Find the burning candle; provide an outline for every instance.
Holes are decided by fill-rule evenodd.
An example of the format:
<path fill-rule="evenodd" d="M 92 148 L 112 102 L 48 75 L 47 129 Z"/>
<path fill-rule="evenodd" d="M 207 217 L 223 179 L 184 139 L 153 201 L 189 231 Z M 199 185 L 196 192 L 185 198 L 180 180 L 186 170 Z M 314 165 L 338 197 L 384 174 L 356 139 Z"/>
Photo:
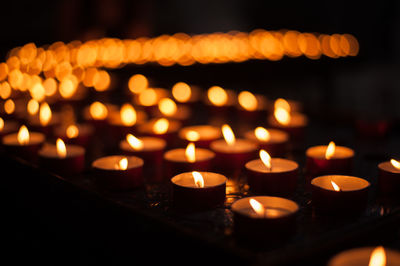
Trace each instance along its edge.
<path fill-rule="evenodd" d="M 251 190 L 255 193 L 262 194 L 282 196 L 290 196 L 295 192 L 297 183 L 298 169 L 298 164 L 295 162 L 290 160 L 278 158 L 271 158 L 269 154 L 264 150 L 260 150 L 259 155 L 260 155 L 260 159 L 249 161 L 245 166 L 247 174 L 247 181 Z"/>
<path fill-rule="evenodd" d="M 110 126 L 110 134 L 114 135 L 114 139 L 120 139 L 127 134 L 133 130 L 138 125 L 143 124 L 147 120 L 147 116 L 145 112 L 137 110 L 129 103 L 124 103 L 121 107 L 119 111 L 111 111 L 109 114 L 107 119 Z"/>
<path fill-rule="evenodd" d="M 276 129 L 266 129 L 262 127 L 258 127 L 253 130 L 245 133 L 245 138 L 258 143 L 260 149 L 267 150 L 270 155 L 275 157 L 282 156 L 286 153 L 289 136 L 286 132 Z"/>
<path fill-rule="evenodd" d="M 306 150 L 306 172 L 309 179 L 317 176 L 331 174 L 351 174 L 353 164 L 354 152 L 352 149 L 346 147 L 340 146 L 336 146 L 332 140 L 328 145 L 323 145 L 311 147 Z"/>
<path fill-rule="evenodd" d="M 207 94 L 207 98 L 205 99 L 205 103 L 208 107 L 208 108 L 214 116 L 224 116 L 226 115 L 230 108 L 234 106 L 236 102 L 236 96 L 235 92 L 230 90 L 226 90 L 219 86 L 213 86 L 208 89 Z"/>
<path fill-rule="evenodd" d="M 335 215 L 338 213 L 349 214 L 358 214 L 364 210 L 366 206 L 368 197 L 368 190 L 371 184 L 366 180 L 358 177 L 342 175 L 327 175 L 313 178 L 311 182 L 312 192 L 312 200 L 315 210 L 321 213 Z"/>
<path fill-rule="evenodd" d="M 328 266 L 349 266 L 358 265 L 381 266 L 391 266 L 400 265 L 400 252 L 380 246 L 377 247 L 364 247 L 351 249 L 343 251 L 331 258 L 328 263 Z"/>
<path fill-rule="evenodd" d="M 56 125 L 59 124 L 60 119 L 59 116 L 53 114 L 49 105 L 45 102 L 40 105 L 38 114 L 34 116 L 30 116 L 28 122 L 32 129 L 43 133 L 47 136 L 51 136 Z"/>
<path fill-rule="evenodd" d="M 111 110 L 112 111 L 113 111 L 117 108 L 113 105 L 106 105 L 100 102 L 96 101 L 84 108 L 83 112 L 83 116 L 85 120 L 94 125 L 95 128 L 102 128 L 106 126 L 107 122 L 107 118 Z"/>
<path fill-rule="evenodd" d="M 208 148 L 211 142 L 218 139 L 222 137 L 221 130 L 217 127 L 212 126 L 208 125 L 194 125 L 196 126 L 191 126 L 183 128 L 179 131 L 179 137 L 187 143 L 192 142 L 196 144 L 196 146 L 204 148 Z"/>
<path fill-rule="evenodd" d="M 80 146 L 87 147 L 94 132 L 94 127 L 88 124 L 71 124 L 69 125 L 55 128 L 54 133 L 54 134 L 57 138 L 61 138 L 65 143 L 70 144 L 74 144 Z"/>
<path fill-rule="evenodd" d="M 161 138 L 167 141 L 168 145 L 172 145 L 173 142 L 177 133 L 181 126 L 181 122 L 174 120 L 169 120 L 165 118 L 160 118 L 158 119 L 154 119 L 147 122 L 139 126 L 138 129 L 139 133 L 150 136 Z"/>
<path fill-rule="evenodd" d="M 378 179 L 378 190 L 380 195 L 384 197 L 393 198 L 400 198 L 400 162 L 392 158 L 390 161 L 383 162 L 378 165 L 379 172 Z"/>
<path fill-rule="evenodd" d="M 163 98 L 165 98 L 169 96 L 169 91 L 165 89 L 161 88 L 148 88 L 135 95 L 133 101 L 135 105 L 140 106 L 147 112 L 152 113 L 153 113 L 157 110 L 158 106 L 158 102 Z"/>
<path fill-rule="evenodd" d="M 216 155 L 215 160 L 215 164 L 218 169 L 227 174 L 232 175 L 231 177 L 237 177 L 245 164 L 256 156 L 257 144 L 249 140 L 243 139 L 236 139 L 236 138 L 230 126 L 226 124 L 222 126 L 222 133 L 225 139 L 218 140 L 211 142 L 210 146 L 211 150 L 215 152 Z"/>
<path fill-rule="evenodd" d="M 253 197 L 247 197 L 237 200 L 230 206 L 233 213 L 234 233 L 239 239 L 261 242 L 265 242 L 265 239 L 283 240 L 293 235 L 296 229 L 296 216 L 299 209 L 298 204 L 293 201 L 284 198 L 265 196 L 257 196 Z"/>
<path fill-rule="evenodd" d="M 4 136 L 2 140 L 4 146 L 9 153 L 15 156 L 23 158 L 27 160 L 36 160 L 38 152 L 45 140 L 45 135 L 41 133 L 37 132 L 30 132 L 25 125 L 22 125 L 19 130 L 18 133 L 14 133 L 10 134 Z"/>
<path fill-rule="evenodd" d="M 144 163 L 142 159 L 138 157 L 134 156 L 128 156 L 114 155 L 100 158 L 96 160 L 92 163 L 92 167 L 94 174 L 95 179 L 98 185 L 103 188 L 109 190 L 127 190 L 136 188 L 141 186 L 143 182 L 142 169 Z"/>
<path fill-rule="evenodd" d="M 238 103 L 237 108 L 239 112 L 239 116 L 242 117 L 247 120 L 255 120 L 259 118 L 265 114 L 266 113 L 266 109 L 267 101 L 264 95 L 255 95 L 252 93 L 248 91 L 241 91 L 238 95 Z"/>
<path fill-rule="evenodd" d="M 164 155 L 165 165 L 165 172 L 168 179 L 178 174 L 183 172 L 194 171 L 207 171 L 211 169 L 212 165 L 212 161 L 215 156 L 214 152 L 207 149 L 201 148 L 195 148 L 195 143 L 189 143 L 185 149 L 180 148 L 167 151 Z"/>
<path fill-rule="evenodd" d="M 70 175 L 77 174 L 83 172 L 85 165 L 85 148 L 75 145 L 65 145 L 62 139 L 58 138 L 56 142 L 56 145 L 46 144 L 38 151 L 40 164 L 43 168 L 58 174 L 65 174 Z"/>
<path fill-rule="evenodd" d="M 159 117 L 164 117 L 180 121 L 185 122 L 189 119 L 191 115 L 191 111 L 189 107 L 181 104 L 177 105 L 172 99 L 168 98 L 162 98 L 158 103 L 158 109 L 155 113 L 154 111 L 154 116 Z"/>
<path fill-rule="evenodd" d="M 209 172 L 200 172 L 195 171 L 191 172 L 187 172 L 179 174 L 171 178 L 172 190 L 172 200 L 173 206 L 181 209 L 192 210 L 201 210 L 214 208 L 224 204 L 226 193 L 226 184 L 227 178 L 220 174 Z"/>

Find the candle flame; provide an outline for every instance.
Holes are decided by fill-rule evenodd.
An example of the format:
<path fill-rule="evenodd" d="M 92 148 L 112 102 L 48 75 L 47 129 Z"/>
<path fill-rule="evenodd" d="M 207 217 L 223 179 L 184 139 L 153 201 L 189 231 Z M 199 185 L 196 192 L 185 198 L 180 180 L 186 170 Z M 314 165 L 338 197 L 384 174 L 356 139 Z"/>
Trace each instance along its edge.
<path fill-rule="evenodd" d="M 121 120 L 124 126 L 132 126 L 136 123 L 137 119 L 137 114 L 134 108 L 131 104 L 127 103 L 121 107 L 120 114 Z"/>
<path fill-rule="evenodd" d="M 391 159 L 390 161 L 391 165 L 397 169 L 398 170 L 400 170 L 400 162 L 394 159 Z"/>
<path fill-rule="evenodd" d="M 227 103 L 228 97 L 228 96 L 225 90 L 222 88 L 218 86 L 213 86 L 211 87 L 210 87 L 207 93 L 208 94 L 208 98 L 212 104 L 216 105 L 217 106 L 222 106 Z"/>
<path fill-rule="evenodd" d="M 91 104 L 90 107 L 89 111 L 92 118 L 96 120 L 102 120 L 108 117 L 108 111 L 105 105 L 100 102 L 96 101 Z"/>
<path fill-rule="evenodd" d="M 386 256 L 384 248 L 382 246 L 378 246 L 380 247 L 377 247 L 372 251 L 369 262 L 369 266 L 382 266 L 386 265 Z"/>
<path fill-rule="evenodd" d="M 332 141 L 331 141 L 328 146 L 325 153 L 325 158 L 328 160 L 332 158 L 335 152 L 335 148 L 336 146 L 334 142 Z"/>
<path fill-rule="evenodd" d="M 195 144 L 193 143 L 189 143 L 187 146 L 186 150 L 185 151 L 185 155 L 188 161 L 188 162 L 193 163 L 196 161 L 195 150 Z"/>
<path fill-rule="evenodd" d="M 39 105 L 38 101 L 37 101 L 34 99 L 30 99 L 27 104 L 27 110 L 30 115 L 35 115 L 39 110 Z"/>
<path fill-rule="evenodd" d="M 24 145 L 29 144 L 29 141 L 30 137 L 29 132 L 26 126 L 24 125 L 22 125 L 19 130 L 17 137 L 18 142 L 20 145 Z"/>
<path fill-rule="evenodd" d="M 170 116 L 175 114 L 177 110 L 177 106 L 174 101 L 168 98 L 164 98 L 160 100 L 158 104 L 158 107 L 161 113 L 165 115 Z"/>
<path fill-rule="evenodd" d="M 52 113 L 50 108 L 48 104 L 45 102 L 40 105 L 39 115 L 40 123 L 43 126 L 47 126 L 50 121 L 52 117 Z"/>
<path fill-rule="evenodd" d="M 191 130 L 189 130 L 186 134 L 185 136 L 187 140 L 194 142 L 192 141 L 198 141 L 200 139 L 200 135 L 197 131 Z"/>
<path fill-rule="evenodd" d="M 66 134 L 68 138 L 73 139 L 71 138 L 76 138 L 79 134 L 79 130 L 77 126 L 75 125 L 69 125 L 66 130 Z"/>
<path fill-rule="evenodd" d="M 266 129 L 262 127 L 257 127 L 254 131 L 256 138 L 261 141 L 266 141 L 270 140 L 271 137 L 269 131 Z"/>
<path fill-rule="evenodd" d="M 133 135 L 131 134 L 127 134 L 126 139 L 129 145 L 135 150 L 139 150 L 143 149 L 144 143 L 143 145 L 143 141 L 137 138 Z"/>
<path fill-rule="evenodd" d="M 120 160 L 119 161 L 115 166 L 115 169 L 118 170 L 126 170 L 128 166 L 128 159 L 125 157 Z"/>
<path fill-rule="evenodd" d="M 268 153 L 268 152 L 262 149 L 261 149 L 259 153 L 260 158 L 263 163 L 267 168 L 269 170 L 273 169 L 272 168 L 272 162 L 271 157 Z"/>
<path fill-rule="evenodd" d="M 236 141 L 235 135 L 234 134 L 230 126 L 226 124 L 225 123 L 222 127 L 222 130 L 223 136 L 225 140 L 228 144 L 229 145 L 234 145 Z"/>
<path fill-rule="evenodd" d="M 5 101 L 4 105 L 4 109 L 7 114 L 12 114 L 15 110 L 15 104 L 13 100 L 11 99 L 9 99 Z"/>
<path fill-rule="evenodd" d="M 157 102 L 157 94 L 155 90 L 150 88 L 148 89 L 146 89 L 139 93 L 139 101 L 141 105 L 147 106 L 151 106 L 156 104 Z"/>
<path fill-rule="evenodd" d="M 283 125 L 288 125 L 290 123 L 291 117 L 290 113 L 285 109 L 283 108 L 279 107 L 275 109 L 274 114 L 275 117 L 278 122 Z"/>
<path fill-rule="evenodd" d="M 202 175 L 200 175 L 202 174 L 196 171 L 193 171 L 192 174 L 194 181 L 195 185 L 199 188 L 203 188 L 204 186 L 204 179 Z"/>
<path fill-rule="evenodd" d="M 153 127 L 153 131 L 157 134 L 163 134 L 167 132 L 169 127 L 169 123 L 167 119 L 163 118 L 159 118 L 154 124 Z"/>
<path fill-rule="evenodd" d="M 291 108 L 289 104 L 286 100 L 282 98 L 279 98 L 275 100 L 274 105 L 274 109 L 282 108 L 286 110 L 290 113 L 291 112 Z"/>
<path fill-rule="evenodd" d="M 56 148 L 58 157 L 63 158 L 65 158 L 67 154 L 66 147 L 64 141 L 62 139 L 58 138 L 56 141 Z"/>
<path fill-rule="evenodd" d="M 183 82 L 177 82 L 172 88 L 172 94 L 175 99 L 180 102 L 187 102 L 191 97 L 191 89 L 189 85 Z"/>
<path fill-rule="evenodd" d="M 148 85 L 148 81 L 146 77 L 140 74 L 134 74 L 129 80 L 128 85 L 129 89 L 131 92 L 136 94 L 141 92 L 147 89 Z"/>
<path fill-rule="evenodd" d="M 251 92 L 247 91 L 243 91 L 239 93 L 238 97 L 238 101 L 239 103 L 245 110 L 250 111 L 254 111 L 256 110 L 258 106 L 258 102 L 256 97 Z"/>
<path fill-rule="evenodd" d="M 340 192 L 341 190 L 339 186 L 332 180 L 330 180 L 331 184 L 335 191 L 336 191 Z"/>
<path fill-rule="evenodd" d="M 252 198 L 249 201 L 250 205 L 252 208 L 257 214 L 258 215 L 262 217 L 266 216 L 265 215 L 265 211 L 266 211 L 264 206 L 258 201 Z"/>

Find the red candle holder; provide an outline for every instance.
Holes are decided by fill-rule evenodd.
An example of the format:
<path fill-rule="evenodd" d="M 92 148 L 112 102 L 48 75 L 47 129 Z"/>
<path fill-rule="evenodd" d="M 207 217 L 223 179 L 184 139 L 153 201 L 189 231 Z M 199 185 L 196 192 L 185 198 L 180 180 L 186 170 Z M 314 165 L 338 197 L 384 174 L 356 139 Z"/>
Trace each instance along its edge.
<path fill-rule="evenodd" d="M 257 131 L 258 137 L 254 129 L 245 133 L 245 138 L 252 141 L 257 143 L 260 149 L 264 149 L 273 157 L 280 157 L 285 155 L 288 148 L 289 135 L 285 132 L 281 130 L 275 129 L 265 129 L 261 128 L 255 128 L 261 130 Z M 267 133 L 264 132 L 267 131 Z"/>
<path fill-rule="evenodd" d="M 117 155 L 99 158 L 92 163 L 92 168 L 96 183 L 102 188 L 108 190 L 127 190 L 134 189 L 140 187 L 143 183 L 143 177 L 142 173 L 143 165 L 143 159 L 133 156 L 128 156 L 128 157 Z M 126 168 L 120 166 L 122 159 L 127 159 L 127 163 Z"/>
<path fill-rule="evenodd" d="M 400 265 L 400 252 L 391 249 L 380 247 L 361 247 L 359 248 L 355 248 L 343 251 L 339 253 L 333 257 L 328 261 L 328 266 L 343 266 L 366 265 L 383 265 L 387 266 L 394 265 Z M 380 261 L 375 264 L 370 264 L 371 260 Z M 374 255 L 380 258 L 373 259 Z M 379 254 L 380 250 L 384 254 Z M 383 263 L 382 258 L 386 259 Z"/>
<path fill-rule="evenodd" d="M 378 179 L 378 191 L 379 195 L 384 197 L 396 199 L 400 199 L 400 170 L 398 162 L 393 160 L 395 162 L 389 161 L 383 162 L 378 165 L 379 172 Z"/>
<path fill-rule="evenodd" d="M 77 124 L 71 125 L 67 127 L 59 127 L 55 128 L 54 133 L 53 133 L 55 137 L 60 138 L 66 143 L 80 146 L 84 147 L 88 147 L 92 137 L 94 133 L 94 127 L 91 125 L 84 123 L 86 124 Z"/>
<path fill-rule="evenodd" d="M 305 129 L 308 123 L 308 119 L 307 118 L 304 114 L 298 113 L 290 113 L 290 118 L 287 124 L 280 122 L 273 116 L 268 117 L 268 122 L 271 127 L 282 130 L 289 134 L 290 138 L 290 140 L 295 142 L 304 139 L 305 131 Z"/>
<path fill-rule="evenodd" d="M 190 210 L 206 210 L 215 208 L 224 204 L 226 195 L 226 184 L 227 178 L 220 174 L 209 172 L 198 172 L 203 180 L 202 185 L 196 182 L 192 172 L 186 172 L 175 176 L 171 179 L 172 189 L 172 202 L 173 206 L 179 209 Z"/>

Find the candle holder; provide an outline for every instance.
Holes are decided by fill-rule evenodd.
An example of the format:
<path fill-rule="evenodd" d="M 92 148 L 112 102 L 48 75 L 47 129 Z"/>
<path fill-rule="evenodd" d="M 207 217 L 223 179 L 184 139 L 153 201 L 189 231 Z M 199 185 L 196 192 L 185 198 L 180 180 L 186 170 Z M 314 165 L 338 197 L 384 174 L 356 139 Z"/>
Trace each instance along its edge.
<path fill-rule="evenodd" d="M 186 146 L 189 142 L 193 142 L 196 146 L 196 147 L 205 148 L 209 148 L 211 142 L 212 142 L 222 137 L 221 130 L 217 127 L 216 127 L 209 125 L 194 125 L 196 126 L 191 126 L 185 127 L 180 130 L 179 131 L 179 137 L 184 143 Z"/>
<path fill-rule="evenodd" d="M 371 184 L 366 180 L 358 177 L 341 175 L 327 175 L 323 176 L 317 177 L 311 181 L 312 200 L 315 211 L 322 214 L 327 215 L 345 214 L 348 215 L 357 215 L 364 211 L 366 207 L 368 198 L 368 191 Z"/>
<path fill-rule="evenodd" d="M 179 209 L 191 211 L 194 210 L 206 210 L 215 208 L 224 204 L 226 193 L 226 184 L 227 178 L 220 174 L 209 172 L 198 172 L 203 180 L 201 183 L 197 183 L 193 176 L 196 173 L 190 172 L 186 172 L 175 176 L 171 179 L 172 189 L 172 202 L 173 206 Z"/>
<path fill-rule="evenodd" d="M 80 146 L 84 147 L 88 147 L 92 137 L 94 133 L 94 127 L 91 125 L 85 123 L 83 124 L 77 124 L 71 125 L 67 127 L 64 126 L 55 128 L 53 133 L 55 137 L 60 138 L 66 143 Z"/>
<path fill-rule="evenodd" d="M 275 116 L 271 115 L 273 116 L 268 117 L 268 121 L 269 125 L 273 128 L 279 129 L 288 133 L 290 137 L 290 141 L 295 143 L 300 141 L 300 140 L 304 139 L 305 129 L 308 123 L 308 119 L 304 114 L 298 113 L 290 113 L 289 116 L 290 117 L 287 122 L 282 123 L 281 121 L 277 120 Z"/>
<path fill-rule="evenodd" d="M 375 252 L 377 257 L 373 259 L 379 261 L 379 263 L 371 265 L 383 265 L 390 266 L 400 265 L 400 252 L 390 249 L 381 247 L 383 251 L 383 254 L 376 254 L 376 251 L 379 252 L 379 248 L 373 247 L 361 247 L 359 248 L 355 248 L 343 251 L 339 253 L 333 257 L 328 261 L 328 266 L 343 266 L 366 265 L 370 265 L 371 258 L 373 257 Z M 383 263 L 381 259 L 385 258 L 386 263 Z"/>
<path fill-rule="evenodd" d="M 139 126 L 138 127 L 138 133 L 142 135 L 147 136 L 155 137 L 163 139 L 167 142 L 167 146 L 173 146 L 174 143 L 177 135 L 177 133 L 181 126 L 181 122 L 173 120 L 168 120 L 164 118 L 160 118 L 162 119 L 154 119 L 143 124 Z"/>
<path fill-rule="evenodd" d="M 281 130 L 275 129 L 265 129 L 260 127 L 255 130 L 247 131 L 245 134 L 245 138 L 252 141 L 257 143 L 260 149 L 264 149 L 273 157 L 280 157 L 285 155 L 288 148 L 289 135 L 285 132 Z"/>
<path fill-rule="evenodd" d="M 399 162 L 392 159 L 392 160 L 380 163 L 378 166 L 379 171 L 378 180 L 378 192 L 380 197 L 395 199 L 400 200 L 400 166 Z"/>

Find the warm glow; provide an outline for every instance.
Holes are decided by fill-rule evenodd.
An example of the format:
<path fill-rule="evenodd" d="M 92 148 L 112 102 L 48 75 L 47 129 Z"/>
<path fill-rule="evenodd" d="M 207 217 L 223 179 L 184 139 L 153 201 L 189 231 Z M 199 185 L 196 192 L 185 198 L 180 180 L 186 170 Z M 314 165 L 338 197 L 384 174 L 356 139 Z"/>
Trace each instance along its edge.
<path fill-rule="evenodd" d="M 229 145 L 234 145 L 236 141 L 236 140 L 235 136 L 230 126 L 226 124 L 225 123 L 222 127 L 222 132 L 225 140 L 228 144 Z"/>
<path fill-rule="evenodd" d="M 123 158 L 115 165 L 115 169 L 118 170 L 126 170 L 128 166 L 128 159 L 125 157 Z"/>
<path fill-rule="evenodd" d="M 275 117 L 278 122 L 283 125 L 288 125 L 290 122 L 291 118 L 290 113 L 285 109 L 280 107 L 276 109 L 275 108 L 274 115 Z"/>
<path fill-rule="evenodd" d="M 207 93 L 208 95 L 208 99 L 211 100 L 209 101 L 215 105 L 219 106 L 223 106 L 227 102 L 228 98 L 228 96 L 225 90 L 222 88 L 218 86 L 214 86 L 210 88 L 209 89 Z"/>
<path fill-rule="evenodd" d="M 94 89 L 97 91 L 105 91 L 109 88 L 111 81 L 110 75 L 109 75 L 107 71 L 103 70 L 101 70 L 97 72 L 95 81 L 93 85 Z"/>
<path fill-rule="evenodd" d="M 272 168 L 271 156 L 270 156 L 268 152 L 262 149 L 261 149 L 259 153 L 260 158 L 263 163 L 267 168 L 269 170 L 273 169 Z"/>
<path fill-rule="evenodd" d="M 157 104 L 157 94 L 155 90 L 153 89 L 146 89 L 140 93 L 139 96 L 139 103 L 145 106 L 151 106 Z"/>
<path fill-rule="evenodd" d="M 369 262 L 369 266 L 385 266 L 386 264 L 386 256 L 384 248 L 382 246 L 378 246 L 380 247 L 377 247 L 372 251 Z"/>
<path fill-rule="evenodd" d="M 75 125 L 69 125 L 66 130 L 66 134 L 68 138 L 73 139 L 71 138 L 76 138 L 79 134 L 79 130 L 77 126 Z"/>
<path fill-rule="evenodd" d="M 177 82 L 172 88 L 172 94 L 175 99 L 180 102 L 186 102 L 190 99 L 191 95 L 191 89 L 189 85 L 183 82 Z"/>
<path fill-rule="evenodd" d="M 39 116 L 40 123 L 43 127 L 44 126 L 48 125 L 52 117 L 52 112 L 49 106 L 46 102 L 45 102 L 40 105 Z"/>
<path fill-rule="evenodd" d="M 27 106 L 27 110 L 30 115 L 36 115 L 39 110 L 39 105 L 38 101 L 34 100 L 36 99 L 32 99 L 28 101 Z"/>
<path fill-rule="evenodd" d="M 137 138 L 133 135 L 131 134 L 127 134 L 126 139 L 129 145 L 135 150 L 139 150 L 143 149 L 143 141 Z"/>
<path fill-rule="evenodd" d="M 136 94 L 141 92 L 147 89 L 148 85 L 148 81 L 146 77 L 140 74 L 135 74 L 137 75 L 133 75 L 129 80 L 128 85 L 130 91 Z"/>
<path fill-rule="evenodd" d="M 189 143 L 187 146 L 186 150 L 185 151 L 185 155 L 188 161 L 188 162 L 192 163 L 196 161 L 195 150 L 195 144 L 193 143 Z"/>
<path fill-rule="evenodd" d="M 270 140 L 271 137 L 269 131 L 266 129 L 262 127 L 257 127 L 254 131 L 256 138 L 261 141 L 266 141 Z"/>
<path fill-rule="evenodd" d="M 247 91 L 243 91 L 239 93 L 238 98 L 239 103 L 245 110 L 252 111 L 256 110 L 258 105 L 257 98 L 251 92 Z"/>
<path fill-rule="evenodd" d="M 122 123 L 126 126 L 133 126 L 136 122 L 137 118 L 137 114 L 135 110 L 131 104 L 126 103 L 121 107 L 120 114 L 121 119 Z"/>
<path fill-rule="evenodd" d="M 249 201 L 250 205 L 252 208 L 257 214 L 258 215 L 262 217 L 266 216 L 265 215 L 265 211 L 266 211 L 264 207 L 260 202 L 256 200 L 251 198 Z"/>
<path fill-rule="evenodd" d="M 200 175 L 202 174 L 196 171 L 193 171 L 192 174 L 194 181 L 195 185 L 199 188 L 203 188 L 204 186 L 204 179 L 202 175 Z"/>
<path fill-rule="evenodd" d="M 200 135 L 197 131 L 191 130 L 189 130 L 186 134 L 185 136 L 187 140 L 192 141 L 198 141 L 200 139 Z"/>
<path fill-rule="evenodd" d="M 159 118 L 154 124 L 153 127 L 153 131 L 157 134 L 163 134 L 167 132 L 169 127 L 169 123 L 167 119 L 163 118 Z"/>
<path fill-rule="evenodd" d="M 290 113 L 291 112 L 291 108 L 289 104 L 286 100 L 282 98 L 279 98 L 275 100 L 274 105 L 274 109 L 276 110 L 278 108 L 282 108 L 286 110 Z"/>
<path fill-rule="evenodd" d="M 398 170 L 400 170 L 400 162 L 394 159 L 391 159 L 390 162 L 392 165 L 394 167 Z"/>
<path fill-rule="evenodd" d="M 334 189 L 334 190 L 339 192 L 340 191 L 341 191 L 340 187 L 332 180 L 330 181 L 332 185 L 332 186 Z"/>
<path fill-rule="evenodd" d="M 59 85 L 59 92 L 62 97 L 67 99 L 72 97 L 76 92 L 77 88 L 77 80 L 75 76 L 70 75 L 62 79 Z"/>
<path fill-rule="evenodd" d="M 4 104 L 4 109 L 7 114 L 12 114 L 15 110 L 15 104 L 13 100 L 12 99 L 8 99 Z"/>
<path fill-rule="evenodd" d="M 56 142 L 56 146 L 57 152 L 58 157 L 63 158 L 65 158 L 67 154 L 66 147 L 64 141 L 62 139 L 58 138 Z"/>
<path fill-rule="evenodd" d="M 90 105 L 90 109 L 89 111 L 92 118 L 96 120 L 102 120 L 106 118 L 108 114 L 108 111 L 105 105 L 99 102 L 95 102 Z"/>
<path fill-rule="evenodd" d="M 24 125 L 22 125 L 19 130 L 17 137 L 18 142 L 20 145 L 24 145 L 29 144 L 29 141 L 30 137 L 29 132 L 26 126 Z"/>
<path fill-rule="evenodd" d="M 335 148 L 336 146 L 334 142 L 332 141 L 331 141 L 328 146 L 325 153 L 325 158 L 328 160 L 332 158 L 335 152 Z"/>
<path fill-rule="evenodd" d="M 3 130 L 4 126 L 4 121 L 0 116 L 0 132 Z"/>
<path fill-rule="evenodd" d="M 158 107 L 161 113 L 165 115 L 170 116 L 175 114 L 177 110 L 177 106 L 174 101 L 168 98 L 164 98 L 160 100 L 158 104 Z"/>

